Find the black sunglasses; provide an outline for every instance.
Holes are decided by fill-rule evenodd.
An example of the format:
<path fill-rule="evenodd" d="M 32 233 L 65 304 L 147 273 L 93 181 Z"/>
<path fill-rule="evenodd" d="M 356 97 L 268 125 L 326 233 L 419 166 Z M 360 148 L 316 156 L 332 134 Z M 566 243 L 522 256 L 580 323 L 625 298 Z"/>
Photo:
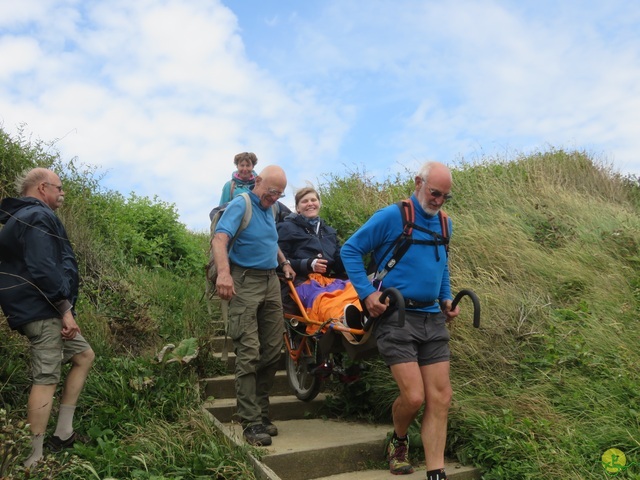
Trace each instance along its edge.
<path fill-rule="evenodd" d="M 438 198 L 443 197 L 444 201 L 448 201 L 452 199 L 453 195 L 450 193 L 444 194 L 438 190 L 427 187 L 430 193 L 434 198 Z"/>

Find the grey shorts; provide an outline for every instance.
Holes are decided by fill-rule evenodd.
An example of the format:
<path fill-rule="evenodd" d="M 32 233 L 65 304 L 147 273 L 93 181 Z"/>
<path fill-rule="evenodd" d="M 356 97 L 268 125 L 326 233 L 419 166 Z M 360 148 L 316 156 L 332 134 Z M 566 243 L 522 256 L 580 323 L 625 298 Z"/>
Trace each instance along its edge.
<path fill-rule="evenodd" d="M 21 333 L 29 339 L 31 350 L 31 357 L 33 384 L 44 385 L 56 384 L 60 381 L 62 364 L 69 362 L 74 355 L 85 351 L 91 348 L 87 341 L 79 334 L 72 340 L 63 340 L 61 335 L 62 323 L 61 318 L 52 318 L 28 323 L 20 328 Z"/>
<path fill-rule="evenodd" d="M 450 335 L 446 325 L 446 316 L 442 313 L 429 313 L 413 311 L 405 311 L 405 327 L 400 327 L 398 323 L 398 312 L 394 311 L 378 320 L 375 333 L 379 352 L 387 366 L 410 362 L 416 362 L 421 366 L 443 362 L 450 360 L 450 352 L 449 345 Z"/>

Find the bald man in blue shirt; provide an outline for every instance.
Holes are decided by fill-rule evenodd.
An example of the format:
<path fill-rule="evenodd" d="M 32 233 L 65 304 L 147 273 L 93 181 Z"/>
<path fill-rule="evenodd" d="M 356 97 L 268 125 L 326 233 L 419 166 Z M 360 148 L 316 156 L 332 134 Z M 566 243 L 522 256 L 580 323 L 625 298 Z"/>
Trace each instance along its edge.
<path fill-rule="evenodd" d="M 251 219 L 247 227 L 238 233 L 246 208 L 245 198 L 237 197 L 229 203 L 217 225 L 212 242 L 212 249 L 218 272 L 216 287 L 220 298 L 228 303 L 228 333 L 233 342 L 236 353 L 235 381 L 237 404 L 237 413 L 244 428 L 243 434 L 248 443 L 257 446 L 269 446 L 272 442 L 271 437 L 277 435 L 278 431 L 269 418 L 269 393 L 273 384 L 281 351 L 284 326 L 280 287 L 275 268 L 281 267 L 286 277 L 295 278 L 295 273 L 278 247 L 278 238 L 272 206 L 283 196 L 287 182 L 285 172 L 279 166 L 266 166 L 256 178 L 255 186 L 249 193 L 252 209 Z M 230 248 L 230 240 L 236 237 Z"/>

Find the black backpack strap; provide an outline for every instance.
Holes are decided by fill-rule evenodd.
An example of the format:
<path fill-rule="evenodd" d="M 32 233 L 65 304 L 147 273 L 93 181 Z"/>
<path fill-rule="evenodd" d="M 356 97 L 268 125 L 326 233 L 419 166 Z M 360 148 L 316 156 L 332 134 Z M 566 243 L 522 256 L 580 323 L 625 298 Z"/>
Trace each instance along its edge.
<path fill-rule="evenodd" d="M 438 213 L 439 217 L 441 226 L 442 236 L 444 243 L 446 252 L 448 257 L 450 236 L 449 231 L 449 218 L 446 212 L 440 209 Z"/>
<path fill-rule="evenodd" d="M 401 213 L 403 229 L 401 233 L 394 242 L 384 253 L 380 259 L 386 258 L 389 253 L 393 250 L 392 255 L 380 271 L 376 265 L 374 272 L 373 285 L 378 288 L 383 279 L 402 257 L 405 254 L 412 242 L 412 235 L 415 218 L 415 213 L 412 201 L 409 198 L 396 203 Z"/>
<path fill-rule="evenodd" d="M 384 259 L 393 250 L 392 255 L 381 270 L 376 267 L 374 271 L 373 285 L 378 288 L 384 278 L 397 264 L 407 251 L 412 244 L 427 245 L 434 245 L 435 249 L 436 261 L 440 261 L 440 257 L 438 249 L 439 245 L 444 245 L 448 257 L 449 239 L 449 230 L 448 215 L 441 210 L 438 213 L 442 233 L 440 234 L 415 224 L 415 208 L 410 198 L 396 203 L 401 212 L 403 227 L 403 231 L 389 248 L 385 252 L 381 258 Z M 432 239 L 428 240 L 414 240 L 412 234 L 414 229 L 431 235 Z"/>

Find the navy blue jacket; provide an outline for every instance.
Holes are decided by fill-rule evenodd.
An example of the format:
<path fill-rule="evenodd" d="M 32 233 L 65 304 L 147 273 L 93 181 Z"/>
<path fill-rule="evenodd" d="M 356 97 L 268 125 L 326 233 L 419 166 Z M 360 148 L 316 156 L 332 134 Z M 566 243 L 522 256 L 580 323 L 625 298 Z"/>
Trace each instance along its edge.
<path fill-rule="evenodd" d="M 0 224 L 5 225 L 0 231 L 0 305 L 12 329 L 17 329 L 21 326 L 33 321 L 56 317 L 61 318 L 62 314 L 74 306 L 77 299 L 79 286 L 77 262 L 63 225 L 52 209 L 38 199 L 31 197 L 5 198 L 0 205 Z"/>
<path fill-rule="evenodd" d="M 292 267 L 298 276 L 304 277 L 313 272 L 311 264 L 314 259 L 321 258 L 328 260 L 327 274 L 343 275 L 345 271 L 340 258 L 340 247 L 337 236 L 337 231 L 320 219 L 320 226 L 317 233 L 304 216 L 292 212 L 282 222 L 277 224 L 279 246 L 286 258 L 290 260 Z M 303 278 L 296 277 L 296 280 L 303 280 Z"/>

